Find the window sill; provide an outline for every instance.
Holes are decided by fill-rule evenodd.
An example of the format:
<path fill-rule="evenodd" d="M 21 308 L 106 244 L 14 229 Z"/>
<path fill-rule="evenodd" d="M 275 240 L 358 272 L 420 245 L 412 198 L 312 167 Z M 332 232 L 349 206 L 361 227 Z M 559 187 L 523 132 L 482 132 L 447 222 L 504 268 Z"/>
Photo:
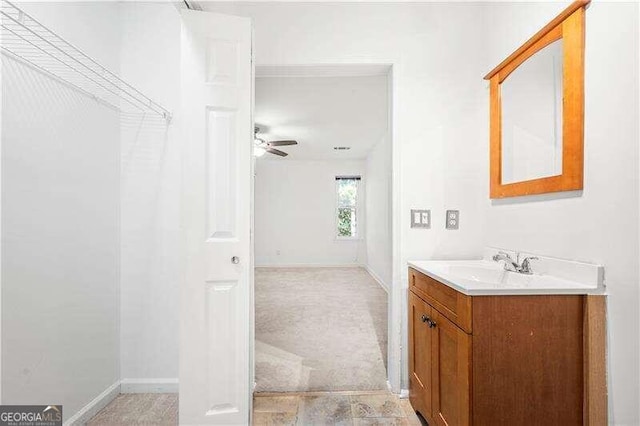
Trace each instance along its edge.
<path fill-rule="evenodd" d="M 363 241 L 364 239 L 365 238 L 357 237 L 337 237 L 333 240 L 338 241 Z"/>

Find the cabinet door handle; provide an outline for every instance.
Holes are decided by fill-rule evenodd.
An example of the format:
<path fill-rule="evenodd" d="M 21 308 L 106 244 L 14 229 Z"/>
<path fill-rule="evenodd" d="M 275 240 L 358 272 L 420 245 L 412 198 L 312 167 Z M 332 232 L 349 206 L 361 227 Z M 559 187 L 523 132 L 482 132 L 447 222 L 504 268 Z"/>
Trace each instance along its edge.
<path fill-rule="evenodd" d="M 429 328 L 435 328 L 437 326 L 436 322 L 432 320 L 429 317 L 428 322 Z"/>
<path fill-rule="evenodd" d="M 427 323 L 431 321 L 429 317 L 425 315 L 423 315 L 422 314 L 421 319 L 423 323 Z"/>

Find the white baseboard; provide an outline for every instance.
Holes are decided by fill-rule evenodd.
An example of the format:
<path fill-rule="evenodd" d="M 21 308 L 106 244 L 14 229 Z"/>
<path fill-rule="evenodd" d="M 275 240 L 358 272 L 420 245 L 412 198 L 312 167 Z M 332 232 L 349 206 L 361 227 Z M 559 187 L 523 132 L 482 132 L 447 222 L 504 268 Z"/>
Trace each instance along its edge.
<path fill-rule="evenodd" d="M 310 263 L 308 264 L 301 263 L 297 264 L 256 264 L 254 268 L 330 268 L 353 267 L 365 267 L 365 265 L 358 263 L 334 264 L 314 264 Z"/>
<path fill-rule="evenodd" d="M 120 394 L 120 382 L 115 382 L 99 395 L 82 408 L 65 422 L 64 423 L 65 426 L 79 425 L 83 425 L 94 416 Z"/>
<path fill-rule="evenodd" d="M 388 295 L 389 293 L 389 289 L 385 282 L 368 266 L 370 265 L 363 265 L 364 268 L 374 279 L 385 291 Z"/>
<path fill-rule="evenodd" d="M 160 378 L 156 379 L 134 378 L 128 378 L 126 379 L 122 379 L 120 383 L 120 393 L 178 393 L 178 378 Z"/>

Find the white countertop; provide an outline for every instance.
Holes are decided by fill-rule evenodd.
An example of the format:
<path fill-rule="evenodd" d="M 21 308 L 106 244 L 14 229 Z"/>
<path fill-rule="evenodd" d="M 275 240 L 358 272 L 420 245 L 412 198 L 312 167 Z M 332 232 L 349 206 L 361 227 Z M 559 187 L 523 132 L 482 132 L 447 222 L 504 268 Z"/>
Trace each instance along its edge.
<path fill-rule="evenodd" d="M 527 275 L 504 270 L 502 263 L 484 259 L 485 260 L 474 260 L 412 261 L 408 262 L 409 266 L 467 295 L 516 295 L 571 294 L 604 294 L 602 279 L 594 280 L 574 281 L 565 277 L 560 277 L 549 274 L 537 274 Z M 602 268 L 601 266 L 586 264 L 587 267 Z M 604 275 L 598 271 L 597 276 Z"/>

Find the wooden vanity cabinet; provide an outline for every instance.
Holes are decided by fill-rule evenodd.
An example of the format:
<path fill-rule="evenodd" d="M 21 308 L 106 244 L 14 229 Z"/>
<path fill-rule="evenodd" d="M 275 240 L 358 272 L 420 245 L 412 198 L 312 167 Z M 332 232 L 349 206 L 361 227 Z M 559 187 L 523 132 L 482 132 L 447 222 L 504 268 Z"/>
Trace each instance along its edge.
<path fill-rule="evenodd" d="M 428 304 L 411 292 L 409 294 L 409 341 L 412 342 L 408 356 L 410 369 L 410 403 L 415 410 L 421 413 L 432 413 L 432 395 L 431 391 L 432 387 L 431 381 L 432 373 L 432 334 L 426 323 L 426 319 L 432 315 L 432 309 Z"/>
<path fill-rule="evenodd" d="M 569 295 L 495 296 L 467 296 L 410 267 L 409 272 L 409 394 L 411 405 L 433 426 L 500 426 L 553 425 L 564 426 L 581 425 L 606 426 L 606 385 L 604 351 L 604 296 Z"/>
<path fill-rule="evenodd" d="M 452 289 L 416 271 L 410 270 L 410 284 L 409 300 L 409 399 L 413 408 L 421 414 L 432 425 L 470 425 L 471 336 L 464 331 L 442 313 L 423 299 L 429 300 L 443 310 L 446 305 L 457 306 L 457 296 L 448 291 Z M 449 317 L 457 317 L 455 310 L 447 310 Z"/>
<path fill-rule="evenodd" d="M 471 336 L 466 333 L 445 317 L 434 310 L 432 316 L 434 323 L 432 341 L 432 384 L 433 388 L 432 399 L 432 415 L 437 425 L 465 425 L 470 423 L 471 355 Z"/>

